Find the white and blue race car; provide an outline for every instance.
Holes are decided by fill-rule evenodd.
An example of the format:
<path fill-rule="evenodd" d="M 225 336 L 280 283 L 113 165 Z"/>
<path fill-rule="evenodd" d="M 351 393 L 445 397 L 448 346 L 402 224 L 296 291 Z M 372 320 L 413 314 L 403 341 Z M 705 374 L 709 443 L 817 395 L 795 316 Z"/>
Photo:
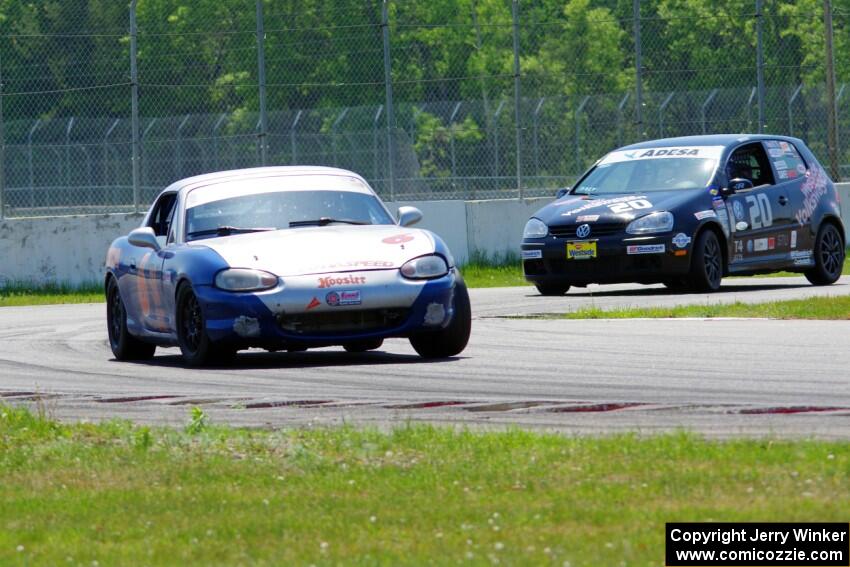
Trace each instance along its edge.
<path fill-rule="evenodd" d="M 156 346 L 179 346 L 186 364 L 197 365 L 222 362 L 246 347 L 297 351 L 340 344 L 350 353 L 378 349 L 386 337 L 407 337 L 419 355 L 429 358 L 451 357 L 464 350 L 470 334 L 471 318 L 468 292 L 445 243 L 431 231 L 408 228 L 422 218 L 415 207 L 399 207 L 397 222 L 365 180 L 355 173 L 333 168 L 292 166 L 255 168 L 207 174 L 178 181 L 159 193 L 140 227 L 113 242 L 107 254 L 105 283 L 109 343 L 117 360 L 147 359 L 153 356 Z"/>

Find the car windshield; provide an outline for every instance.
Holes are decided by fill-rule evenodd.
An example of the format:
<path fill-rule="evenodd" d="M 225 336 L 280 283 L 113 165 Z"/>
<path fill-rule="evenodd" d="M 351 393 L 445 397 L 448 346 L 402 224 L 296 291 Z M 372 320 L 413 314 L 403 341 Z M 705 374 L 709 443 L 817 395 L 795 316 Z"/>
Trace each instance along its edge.
<path fill-rule="evenodd" d="M 362 192 L 338 190 L 288 190 L 284 191 L 268 191 L 213 200 L 189 207 L 186 212 L 186 230 L 187 240 L 266 230 L 291 229 L 306 226 L 324 226 L 330 224 L 394 224 L 393 220 L 373 194 Z"/>
<path fill-rule="evenodd" d="M 662 148 L 658 150 L 635 151 L 629 152 L 623 151 L 613 152 L 604 158 L 573 190 L 572 194 L 586 195 L 609 194 L 640 194 L 657 191 L 682 190 L 705 188 L 712 179 L 718 163 L 719 151 L 711 151 L 715 147 L 701 148 Z M 664 157 L 672 153 L 672 157 Z"/>

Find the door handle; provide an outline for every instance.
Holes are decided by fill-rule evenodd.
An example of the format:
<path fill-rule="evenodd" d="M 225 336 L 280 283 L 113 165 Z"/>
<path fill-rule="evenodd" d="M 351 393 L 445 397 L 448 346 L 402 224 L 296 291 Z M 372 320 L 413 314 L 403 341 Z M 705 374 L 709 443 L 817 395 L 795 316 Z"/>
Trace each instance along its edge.
<path fill-rule="evenodd" d="M 778 201 L 780 205 L 784 206 L 788 203 L 788 199 L 784 196 L 779 196 Z"/>

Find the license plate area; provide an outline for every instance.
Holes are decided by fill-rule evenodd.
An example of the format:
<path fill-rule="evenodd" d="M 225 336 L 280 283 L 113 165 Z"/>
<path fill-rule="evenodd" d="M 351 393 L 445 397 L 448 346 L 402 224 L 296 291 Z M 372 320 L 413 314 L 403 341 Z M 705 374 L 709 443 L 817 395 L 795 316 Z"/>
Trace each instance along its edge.
<path fill-rule="evenodd" d="M 589 240 L 587 241 L 568 241 L 566 245 L 566 258 L 569 260 L 583 260 L 595 258 L 597 257 L 597 240 Z"/>

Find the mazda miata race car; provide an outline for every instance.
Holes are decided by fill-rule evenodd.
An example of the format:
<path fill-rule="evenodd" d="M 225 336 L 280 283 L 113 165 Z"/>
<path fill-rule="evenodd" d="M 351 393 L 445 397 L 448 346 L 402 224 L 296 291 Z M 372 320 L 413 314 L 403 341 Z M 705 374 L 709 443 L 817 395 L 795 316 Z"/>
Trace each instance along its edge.
<path fill-rule="evenodd" d="M 397 222 L 363 178 L 351 172 L 330 168 L 293 166 L 256 168 L 207 174 L 179 181 L 159 193 L 140 227 L 113 242 L 107 254 L 105 282 L 109 343 L 118 360 L 151 358 L 157 346 L 179 346 L 186 364 L 199 365 L 226 359 L 240 349 L 258 347 L 273 351 L 340 345 L 352 353 L 379 348 L 386 337 L 407 337 L 420 356 L 434 358 L 454 356 L 464 350 L 470 334 L 471 317 L 468 291 L 443 240 L 427 230 L 406 228 L 422 219 L 414 207 L 400 207 Z"/>
<path fill-rule="evenodd" d="M 572 286 L 618 282 L 663 283 L 670 287 L 707 291 L 717 291 L 724 275 L 750 275 L 781 270 L 802 272 L 813 285 L 833 284 L 842 273 L 846 245 L 837 189 L 813 154 L 800 139 L 777 136 L 708 135 L 657 140 L 635 144 L 611 152 L 598 161 L 554 202 L 538 210 L 525 226 L 521 252 L 525 277 L 544 295 L 562 295 Z"/>

